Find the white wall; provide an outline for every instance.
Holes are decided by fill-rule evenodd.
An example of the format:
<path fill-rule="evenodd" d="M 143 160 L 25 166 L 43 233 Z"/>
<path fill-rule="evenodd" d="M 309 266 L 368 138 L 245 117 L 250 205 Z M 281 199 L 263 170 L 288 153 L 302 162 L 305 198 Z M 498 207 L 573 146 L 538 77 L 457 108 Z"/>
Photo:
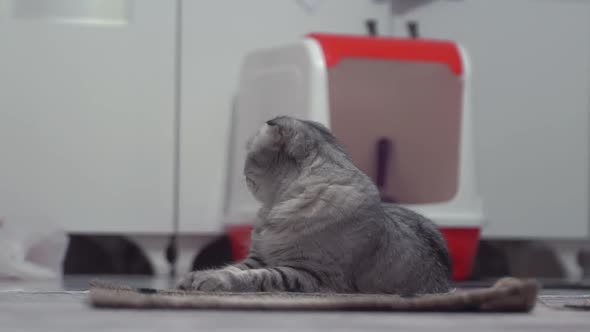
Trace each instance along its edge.
<path fill-rule="evenodd" d="M 121 11 L 114 21 L 104 19 L 102 7 L 66 6 L 71 0 L 49 1 L 34 7 L 42 2 L 0 0 L 0 143 L 0 215 L 10 222 L 34 218 L 37 222 L 52 221 L 72 232 L 123 232 L 146 233 L 170 232 L 172 228 L 172 191 L 174 131 L 174 23 L 175 7 L 173 2 L 149 0 L 135 2 L 132 12 Z"/>
<path fill-rule="evenodd" d="M 418 20 L 423 37 L 448 38 L 461 42 L 470 54 L 473 66 L 473 106 L 475 111 L 476 151 L 478 158 L 479 176 L 487 222 L 484 228 L 484 235 L 490 237 L 520 237 L 579 238 L 589 236 L 589 185 L 590 39 L 590 1 L 528 0 L 480 0 L 446 1 L 433 2 L 394 17 L 394 31 L 396 35 L 406 35 L 404 23 L 408 20 Z"/>

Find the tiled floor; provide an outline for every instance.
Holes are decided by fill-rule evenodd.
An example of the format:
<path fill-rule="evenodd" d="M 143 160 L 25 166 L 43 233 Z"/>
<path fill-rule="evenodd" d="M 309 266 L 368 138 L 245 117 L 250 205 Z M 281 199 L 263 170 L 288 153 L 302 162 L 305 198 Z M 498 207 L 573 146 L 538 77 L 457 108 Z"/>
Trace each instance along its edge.
<path fill-rule="evenodd" d="M 327 313 L 309 312 L 305 313 L 216 311 L 152 311 L 91 309 L 85 302 L 88 277 L 82 278 L 69 278 L 59 282 L 0 282 L 0 332 L 17 331 L 102 331 L 280 331 L 326 331 L 330 330 L 347 331 L 426 331 L 431 332 L 454 331 L 590 331 L 590 311 L 558 311 L 539 305 L 532 314 L 451 314 L 437 313 L 419 314 L 397 313 Z M 127 278 L 105 278 L 112 281 L 147 287 L 166 288 L 170 284 L 166 279 Z M 551 294 L 568 293 L 590 293 L 590 291 L 567 291 L 551 290 Z"/>

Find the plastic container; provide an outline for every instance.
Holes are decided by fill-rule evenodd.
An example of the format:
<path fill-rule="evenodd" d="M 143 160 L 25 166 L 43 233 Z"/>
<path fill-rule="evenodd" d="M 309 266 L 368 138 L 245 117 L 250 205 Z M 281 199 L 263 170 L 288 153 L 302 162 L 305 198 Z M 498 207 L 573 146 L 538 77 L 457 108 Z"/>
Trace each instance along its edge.
<path fill-rule="evenodd" d="M 452 41 L 374 37 L 326 34 L 311 34 L 298 42 L 255 51 L 247 55 L 242 66 L 235 112 L 232 127 L 231 163 L 229 167 L 226 218 L 241 221 L 228 226 L 228 232 L 234 241 L 236 258 L 244 257 L 242 246 L 249 234 L 247 224 L 251 223 L 258 206 L 247 190 L 242 174 L 245 153 L 244 142 L 267 120 L 280 114 L 318 121 L 328 126 L 351 154 L 353 160 L 360 169 L 374 178 L 386 200 L 392 200 L 429 217 L 437 223 L 447 240 L 453 261 L 455 279 L 462 280 L 469 276 L 476 252 L 483 219 L 482 206 L 475 179 L 471 109 L 469 104 L 470 84 L 470 69 L 465 50 Z"/>

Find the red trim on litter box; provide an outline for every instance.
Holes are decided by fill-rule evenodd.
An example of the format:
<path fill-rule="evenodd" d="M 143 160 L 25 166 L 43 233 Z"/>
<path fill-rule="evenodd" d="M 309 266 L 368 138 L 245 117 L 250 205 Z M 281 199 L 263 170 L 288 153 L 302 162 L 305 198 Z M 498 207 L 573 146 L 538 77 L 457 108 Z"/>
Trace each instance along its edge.
<path fill-rule="evenodd" d="M 452 72 L 459 76 L 463 74 L 463 67 L 460 52 L 457 44 L 450 41 L 425 39 L 392 38 L 390 37 L 370 37 L 351 35 L 347 35 L 316 33 L 312 33 L 307 36 L 318 41 L 322 48 L 327 66 L 330 67 L 336 65 L 341 59 L 346 57 L 391 59 L 411 61 L 432 62 L 445 64 L 450 68 Z"/>
<path fill-rule="evenodd" d="M 470 276 L 476 256 L 479 243 L 480 233 L 480 228 L 459 228 L 441 227 L 440 230 L 444 237 L 447 243 L 451 258 L 453 270 L 453 280 L 467 280 Z"/>
<path fill-rule="evenodd" d="M 452 261 L 453 269 L 453 280 L 464 280 L 470 277 L 477 251 L 479 242 L 480 232 L 480 228 L 467 228 L 459 227 L 455 228 L 449 227 L 441 227 L 441 231 L 447 243 Z M 232 225 L 227 227 L 226 231 L 229 236 L 234 260 L 238 261 L 246 258 L 250 245 L 250 237 L 253 226 L 246 224 L 240 225 Z"/>
<path fill-rule="evenodd" d="M 249 250 L 251 233 L 253 226 L 248 224 L 241 224 L 239 225 L 232 225 L 227 227 L 226 232 L 229 237 L 234 260 L 239 261 L 244 259 L 247 255 Z"/>

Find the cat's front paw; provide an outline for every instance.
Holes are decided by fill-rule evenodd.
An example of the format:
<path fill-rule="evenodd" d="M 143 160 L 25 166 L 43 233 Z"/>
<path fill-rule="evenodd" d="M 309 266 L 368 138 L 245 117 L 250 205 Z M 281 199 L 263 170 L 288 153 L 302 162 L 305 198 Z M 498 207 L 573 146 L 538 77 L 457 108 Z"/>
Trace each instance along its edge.
<path fill-rule="evenodd" d="M 213 291 L 237 291 L 238 279 L 234 271 L 228 270 L 207 270 L 205 271 L 199 271 L 191 272 L 184 276 L 177 285 L 177 288 L 184 290 Z"/>

